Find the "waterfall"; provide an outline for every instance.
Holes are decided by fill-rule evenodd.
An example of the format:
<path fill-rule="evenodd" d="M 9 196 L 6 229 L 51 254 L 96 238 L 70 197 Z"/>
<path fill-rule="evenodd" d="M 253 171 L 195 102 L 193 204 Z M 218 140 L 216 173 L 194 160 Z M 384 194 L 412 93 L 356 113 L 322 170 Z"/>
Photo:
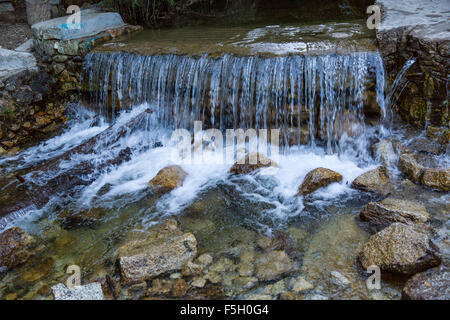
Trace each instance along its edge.
<path fill-rule="evenodd" d="M 296 132 L 296 141 L 300 142 L 303 134 L 307 136 L 312 146 L 319 140 L 327 144 L 327 150 L 333 149 L 342 135 L 356 126 L 364 127 L 365 91 L 374 89 L 382 115 L 386 114 L 384 99 L 384 69 L 380 54 L 373 52 L 361 52 L 343 55 L 302 56 L 298 55 L 268 58 L 256 56 L 242 57 L 229 54 L 216 58 L 206 56 L 196 57 L 172 55 L 158 55 L 148 56 L 126 53 L 101 53 L 93 52 L 86 57 L 83 68 L 82 87 L 84 92 L 88 92 L 87 104 L 98 108 L 98 112 L 114 117 L 115 111 L 128 108 L 145 102 L 152 105 L 162 126 L 170 128 L 192 128 L 194 121 L 201 120 L 208 126 L 223 130 L 229 128 L 280 128 L 283 139 L 287 142 L 289 133 Z"/>

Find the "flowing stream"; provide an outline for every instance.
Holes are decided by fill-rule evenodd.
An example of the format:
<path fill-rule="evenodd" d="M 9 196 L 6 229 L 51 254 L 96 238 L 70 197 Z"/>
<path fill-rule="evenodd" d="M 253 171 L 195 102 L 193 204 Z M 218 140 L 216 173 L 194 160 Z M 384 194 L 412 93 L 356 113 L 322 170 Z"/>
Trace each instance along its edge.
<path fill-rule="evenodd" d="M 355 262 L 358 250 L 369 236 L 355 217 L 371 196 L 350 188 L 351 182 L 359 175 L 378 166 L 379 162 L 370 152 L 371 143 L 390 134 L 390 128 L 369 122 L 374 113 L 379 124 L 387 116 L 390 98 L 385 96 L 385 75 L 381 57 L 375 50 L 339 54 L 329 53 L 316 55 L 244 56 L 228 53 L 220 56 L 160 54 L 147 55 L 123 52 L 92 52 L 84 60 L 80 103 L 70 106 L 70 119 L 64 132 L 15 156 L 0 158 L 0 173 L 4 175 L 19 174 L 26 182 L 25 192 L 30 202 L 0 218 L 0 230 L 17 224 L 38 238 L 46 249 L 30 269 L 38 280 L 33 282 L 24 277 L 22 268 L 10 273 L 1 280 L 5 286 L 0 296 L 13 289 L 23 296 L 31 293 L 34 298 L 48 298 L 48 290 L 42 289 L 46 284 L 55 284 L 65 278 L 65 266 L 72 264 L 81 265 L 86 278 L 100 272 L 115 273 L 113 252 L 130 231 L 144 229 L 168 217 L 176 217 L 184 230 L 195 233 L 199 244 L 199 251 L 230 255 L 235 251 L 254 246 L 257 235 L 285 233 L 298 244 L 298 265 L 302 273 L 315 283 L 316 288 L 310 295 L 325 295 L 331 298 L 399 298 L 400 283 L 388 280 L 376 294 L 367 290 L 363 272 Z M 278 168 L 275 173 L 267 169 L 243 176 L 230 176 L 229 171 L 233 163 L 224 162 L 221 154 L 205 148 L 202 163 L 177 161 L 173 155 L 180 150 L 171 138 L 174 129 L 185 128 L 192 134 L 196 120 L 202 121 L 204 129 L 279 129 L 282 148 L 277 158 Z M 147 184 L 163 167 L 179 163 L 188 175 L 182 186 L 162 196 L 151 192 Z M 325 167 L 340 173 L 344 179 L 305 197 L 297 196 L 298 188 L 308 172 L 318 167 Z M 94 214 L 95 224 L 71 226 L 65 218 L 87 211 Z M 263 290 L 260 285 L 248 290 L 225 284 L 228 298 L 239 298 Z M 337 270 L 353 281 L 351 287 L 341 288 L 329 282 L 329 272 Z M 52 269 L 41 277 L 42 262 L 53 260 Z M 5 190 L 18 182 L 11 181 L 1 186 Z M 248 148 L 251 142 L 235 148 Z M 54 178 L 70 176 L 72 180 Z"/>

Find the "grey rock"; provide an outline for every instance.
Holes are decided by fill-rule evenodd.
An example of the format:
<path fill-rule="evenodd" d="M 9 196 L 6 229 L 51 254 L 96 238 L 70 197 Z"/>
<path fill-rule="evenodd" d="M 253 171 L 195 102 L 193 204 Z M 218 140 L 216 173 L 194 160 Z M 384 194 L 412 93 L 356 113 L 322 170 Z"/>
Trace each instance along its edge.
<path fill-rule="evenodd" d="M 402 294 L 402 299 L 413 300 L 450 300 L 450 270 L 446 267 L 442 266 L 442 267 L 430 269 L 424 272 L 415 275 L 407 281 L 403 289 Z"/>
<path fill-rule="evenodd" d="M 16 48 L 15 51 L 22 52 L 27 52 L 29 53 L 33 51 L 34 49 L 34 41 L 31 39 L 29 39 Z"/>
<path fill-rule="evenodd" d="M 81 286 L 76 286 L 72 288 L 68 288 L 63 284 L 59 284 L 52 287 L 52 290 L 55 300 L 104 300 L 102 289 L 100 283 L 92 283 L 87 285 Z"/>
<path fill-rule="evenodd" d="M 145 237 L 139 236 L 139 238 L 129 241 L 119 248 L 116 253 L 119 263 L 122 281 L 126 283 L 135 283 L 151 279 L 163 273 L 181 270 L 185 263 L 194 259 L 197 254 L 197 242 L 195 236 L 190 233 L 183 233 L 177 229 L 176 221 L 170 220 L 164 224 L 156 227 Z"/>
<path fill-rule="evenodd" d="M 120 27 L 125 25 L 121 17 L 118 13 L 110 12 L 103 12 L 93 9 L 81 10 L 81 24 L 77 25 L 68 21 L 68 17 L 61 17 L 37 23 L 32 26 L 32 32 L 37 39 L 50 40 L 48 39 L 64 40 L 79 39 L 92 36 L 106 30 Z"/>

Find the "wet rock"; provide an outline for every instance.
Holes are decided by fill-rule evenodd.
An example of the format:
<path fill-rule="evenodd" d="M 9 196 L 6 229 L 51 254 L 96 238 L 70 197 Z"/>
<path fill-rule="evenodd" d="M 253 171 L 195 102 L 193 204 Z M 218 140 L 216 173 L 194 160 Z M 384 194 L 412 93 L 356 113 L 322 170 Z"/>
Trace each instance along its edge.
<path fill-rule="evenodd" d="M 215 271 L 211 271 L 207 273 L 207 274 L 204 278 L 210 282 L 214 284 L 218 284 L 219 283 L 223 280 L 220 273 Z"/>
<path fill-rule="evenodd" d="M 314 287 L 311 283 L 305 280 L 304 277 L 300 276 L 291 280 L 292 291 L 299 293 L 304 291 L 313 289 Z"/>
<path fill-rule="evenodd" d="M 435 168 L 431 169 L 425 169 L 422 179 L 422 184 L 431 188 L 435 189 L 439 189 L 445 191 L 450 191 L 450 168 Z"/>
<path fill-rule="evenodd" d="M 203 288 L 206 284 L 206 279 L 198 277 L 197 277 L 193 279 L 191 283 L 191 286 L 198 288 Z"/>
<path fill-rule="evenodd" d="M 296 296 L 294 293 L 287 291 L 288 292 L 284 292 L 279 295 L 279 299 L 282 300 L 296 300 L 297 297 Z"/>
<path fill-rule="evenodd" d="M 254 288 L 258 282 L 258 279 L 254 277 L 237 277 L 233 282 L 234 285 L 242 288 L 248 290 Z"/>
<path fill-rule="evenodd" d="M 99 221 L 102 215 L 102 210 L 97 208 L 91 208 L 78 212 L 73 212 L 67 209 L 62 212 L 59 218 L 61 219 L 62 224 L 66 229 L 70 229 L 78 227 L 89 226 Z"/>
<path fill-rule="evenodd" d="M 296 267 L 295 263 L 290 259 L 286 252 L 279 250 L 264 253 L 257 256 L 255 260 L 255 276 L 259 279 L 265 281 L 275 280 L 290 272 L 294 271 Z"/>
<path fill-rule="evenodd" d="M 18 227 L 14 227 L 7 230 L 0 234 L 0 267 L 4 266 L 8 269 L 11 269 L 17 266 L 26 262 L 34 253 L 35 240 L 27 233 Z"/>
<path fill-rule="evenodd" d="M 178 298 L 182 297 L 186 294 L 187 290 L 187 285 L 185 280 L 183 279 L 177 279 L 173 282 L 172 289 L 172 296 Z"/>
<path fill-rule="evenodd" d="M 146 237 L 133 240 L 119 248 L 116 253 L 119 263 L 122 281 L 126 283 L 134 283 L 150 279 L 167 272 L 181 270 L 183 266 L 186 262 L 194 259 L 197 254 L 197 242 L 195 236 L 190 233 L 184 233 L 177 229 L 176 221 L 170 220 L 162 225 L 154 228 Z"/>
<path fill-rule="evenodd" d="M 424 167 L 418 163 L 414 157 L 414 155 L 410 153 L 404 153 L 402 154 L 401 154 L 399 159 L 398 166 L 399 170 L 405 174 L 411 181 L 416 182 L 420 182 L 421 180 L 422 174 L 423 176 Z"/>
<path fill-rule="evenodd" d="M 207 253 L 201 255 L 197 258 L 197 262 L 202 265 L 204 266 L 208 266 L 213 262 L 213 258 L 211 254 Z"/>
<path fill-rule="evenodd" d="M 182 269 L 182 273 L 181 273 L 183 277 L 196 276 L 202 275 L 203 273 L 203 268 L 201 265 L 193 263 L 194 262 L 188 261 L 184 264 L 184 265 Z"/>
<path fill-rule="evenodd" d="M 187 176 L 187 174 L 178 164 L 173 166 L 169 166 L 161 169 L 158 173 L 149 183 L 151 188 L 155 188 L 160 191 L 164 192 L 168 192 L 174 189 L 183 185 L 183 183 Z"/>
<path fill-rule="evenodd" d="M 446 267 L 437 267 L 415 275 L 406 282 L 402 292 L 402 298 L 409 300 L 450 300 L 450 270 Z"/>
<path fill-rule="evenodd" d="M 377 193 L 382 195 L 386 195 L 390 193 L 393 188 L 389 178 L 387 170 L 385 166 L 381 166 L 377 168 L 369 171 L 357 177 L 353 182 L 351 186 L 352 188 L 368 192 Z"/>
<path fill-rule="evenodd" d="M 239 160 L 231 167 L 230 172 L 232 174 L 247 174 L 262 168 L 274 166 L 272 167 L 278 167 L 278 164 L 273 161 L 265 156 L 259 153 L 252 153 L 247 155 L 243 158 Z"/>
<path fill-rule="evenodd" d="M 169 296 L 173 292 L 172 291 L 174 280 L 159 279 L 155 279 L 152 281 L 152 285 L 148 288 L 146 295 L 149 296 L 165 296 L 165 297 Z"/>
<path fill-rule="evenodd" d="M 435 140 L 442 145 L 442 150 L 446 150 L 448 145 L 449 145 L 450 139 L 450 129 L 446 128 L 442 128 L 431 126 L 427 127 L 426 134 L 428 138 Z"/>
<path fill-rule="evenodd" d="M 233 262 L 229 259 L 225 257 L 221 257 L 219 260 L 212 265 L 211 266 L 209 270 L 211 271 L 220 272 L 226 272 L 231 270 L 233 266 Z"/>
<path fill-rule="evenodd" d="M 303 182 L 299 188 L 298 195 L 306 195 L 311 193 L 315 191 L 320 188 L 328 186 L 329 184 L 342 181 L 342 175 L 336 172 L 326 168 L 316 168 L 308 173 L 305 178 Z"/>
<path fill-rule="evenodd" d="M 390 140 L 384 139 L 379 142 L 375 144 L 374 144 L 372 148 L 375 155 L 381 162 L 384 166 L 389 167 L 395 164 L 396 160 L 397 160 L 397 156 L 395 152 L 394 147 L 391 141 Z"/>
<path fill-rule="evenodd" d="M 429 215 L 424 206 L 418 202 L 414 201 L 391 198 L 387 198 L 380 202 L 369 202 L 361 212 L 359 217 L 363 221 L 368 221 L 373 225 L 380 229 L 388 226 L 393 223 L 398 222 L 406 224 L 423 223 L 427 222 L 429 218 Z"/>
<path fill-rule="evenodd" d="M 239 275 L 242 277 L 248 277 L 253 275 L 254 271 L 255 252 L 253 251 L 249 251 L 242 253 L 240 256 L 240 264 L 238 268 Z"/>
<path fill-rule="evenodd" d="M 332 271 L 331 274 L 332 278 L 332 282 L 340 286 L 348 286 L 352 283 L 347 279 L 349 278 L 346 277 L 341 273 L 337 271 Z"/>
<path fill-rule="evenodd" d="M 54 260 L 51 258 L 44 258 L 42 262 L 38 265 L 26 270 L 23 274 L 23 280 L 27 282 L 37 282 L 43 279 L 49 275 L 53 270 L 54 264 Z"/>
<path fill-rule="evenodd" d="M 439 142 L 427 139 L 428 138 L 417 138 L 408 144 L 408 148 L 416 152 L 426 153 L 435 155 L 439 155 L 440 153 L 444 152 L 442 145 Z"/>
<path fill-rule="evenodd" d="M 272 296 L 271 295 L 263 294 L 255 294 L 250 296 L 246 299 L 249 300 L 257 300 L 261 301 L 262 300 L 273 300 Z"/>
<path fill-rule="evenodd" d="M 87 285 L 81 286 L 76 286 L 72 288 L 68 288 L 63 284 L 59 284 L 52 287 L 52 290 L 55 300 L 104 300 L 102 289 L 100 283 L 92 283 Z"/>
<path fill-rule="evenodd" d="M 359 255 L 359 260 L 365 270 L 370 266 L 375 265 L 379 267 L 384 271 L 403 274 L 413 274 L 422 271 L 440 264 L 441 260 L 438 248 L 432 243 L 429 234 L 418 225 L 407 225 L 400 223 L 395 223 L 370 237 L 369 241 L 363 247 Z"/>

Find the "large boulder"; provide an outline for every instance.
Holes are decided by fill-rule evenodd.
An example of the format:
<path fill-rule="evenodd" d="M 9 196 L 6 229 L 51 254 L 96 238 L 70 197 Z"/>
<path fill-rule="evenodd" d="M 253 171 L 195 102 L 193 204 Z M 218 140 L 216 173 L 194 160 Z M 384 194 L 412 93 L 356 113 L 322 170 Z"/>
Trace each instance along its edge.
<path fill-rule="evenodd" d="M 18 227 L 14 227 L 7 230 L 0 234 L 0 267 L 6 266 L 8 270 L 26 262 L 34 253 L 35 240 L 27 233 Z"/>
<path fill-rule="evenodd" d="M 181 270 L 186 263 L 194 259 L 197 254 L 197 242 L 195 236 L 190 233 L 184 233 L 178 229 L 176 222 L 172 220 L 168 220 L 165 224 L 153 227 L 147 234 L 141 234 L 122 245 L 116 252 L 116 256 L 118 260 L 119 264 L 122 281 L 126 283 L 136 283 L 148 280 L 167 272 Z"/>
<path fill-rule="evenodd" d="M 278 167 L 277 163 L 268 158 L 260 153 L 249 153 L 245 157 L 240 159 L 231 167 L 230 172 L 232 174 L 247 174 L 262 168 L 274 166 L 272 167 Z"/>
<path fill-rule="evenodd" d="M 369 171 L 357 177 L 353 182 L 351 186 L 352 188 L 368 192 L 377 193 L 382 195 L 386 195 L 390 193 L 393 189 L 386 167 L 381 166 L 377 168 Z"/>
<path fill-rule="evenodd" d="M 398 222 L 406 224 L 424 223 L 428 221 L 429 217 L 428 213 L 423 205 L 415 201 L 391 198 L 387 198 L 380 202 L 369 202 L 361 212 L 360 217 L 362 221 L 368 221 L 373 225 L 379 228 L 383 228 L 393 223 Z"/>
<path fill-rule="evenodd" d="M 306 195 L 312 193 L 318 189 L 329 185 L 329 184 L 342 181 L 342 175 L 336 172 L 326 168 L 316 168 L 308 173 L 305 177 L 303 182 L 299 188 L 298 195 Z"/>
<path fill-rule="evenodd" d="M 402 292 L 402 298 L 408 300 L 450 300 L 450 270 L 446 267 L 437 267 L 415 275 L 406 282 Z"/>
<path fill-rule="evenodd" d="M 259 279 L 265 281 L 270 281 L 278 279 L 282 277 L 282 276 L 295 270 L 296 266 L 295 264 L 284 251 L 280 250 L 273 250 L 275 251 L 266 252 L 257 256 L 255 260 L 255 276 Z"/>
<path fill-rule="evenodd" d="M 160 170 L 156 176 L 149 182 L 150 187 L 159 191 L 168 192 L 178 187 L 182 186 L 188 174 L 178 165 L 169 166 L 164 168 Z"/>
<path fill-rule="evenodd" d="M 420 182 L 424 171 L 424 167 L 420 164 L 417 161 L 412 153 L 404 153 L 400 155 L 398 165 L 399 170 L 405 174 L 411 181 L 416 182 Z"/>
<path fill-rule="evenodd" d="M 450 168 L 435 168 L 431 169 L 425 169 L 422 179 L 422 184 L 431 188 L 435 189 L 439 189 L 445 191 L 450 191 Z"/>
<path fill-rule="evenodd" d="M 441 261 L 439 250 L 431 241 L 429 234 L 423 230 L 423 226 L 413 225 L 408 225 L 401 223 L 393 223 L 388 227 L 370 237 L 369 241 L 364 245 L 359 255 L 359 260 L 362 266 L 365 270 L 370 266 L 375 265 L 384 271 L 402 274 L 414 274 L 435 266 L 439 265 Z"/>
<path fill-rule="evenodd" d="M 104 296 L 102 291 L 102 287 L 100 283 L 91 283 L 91 284 L 80 286 L 75 286 L 71 288 L 66 287 L 64 284 L 59 284 L 52 287 L 52 290 L 55 300 L 104 300 Z"/>

